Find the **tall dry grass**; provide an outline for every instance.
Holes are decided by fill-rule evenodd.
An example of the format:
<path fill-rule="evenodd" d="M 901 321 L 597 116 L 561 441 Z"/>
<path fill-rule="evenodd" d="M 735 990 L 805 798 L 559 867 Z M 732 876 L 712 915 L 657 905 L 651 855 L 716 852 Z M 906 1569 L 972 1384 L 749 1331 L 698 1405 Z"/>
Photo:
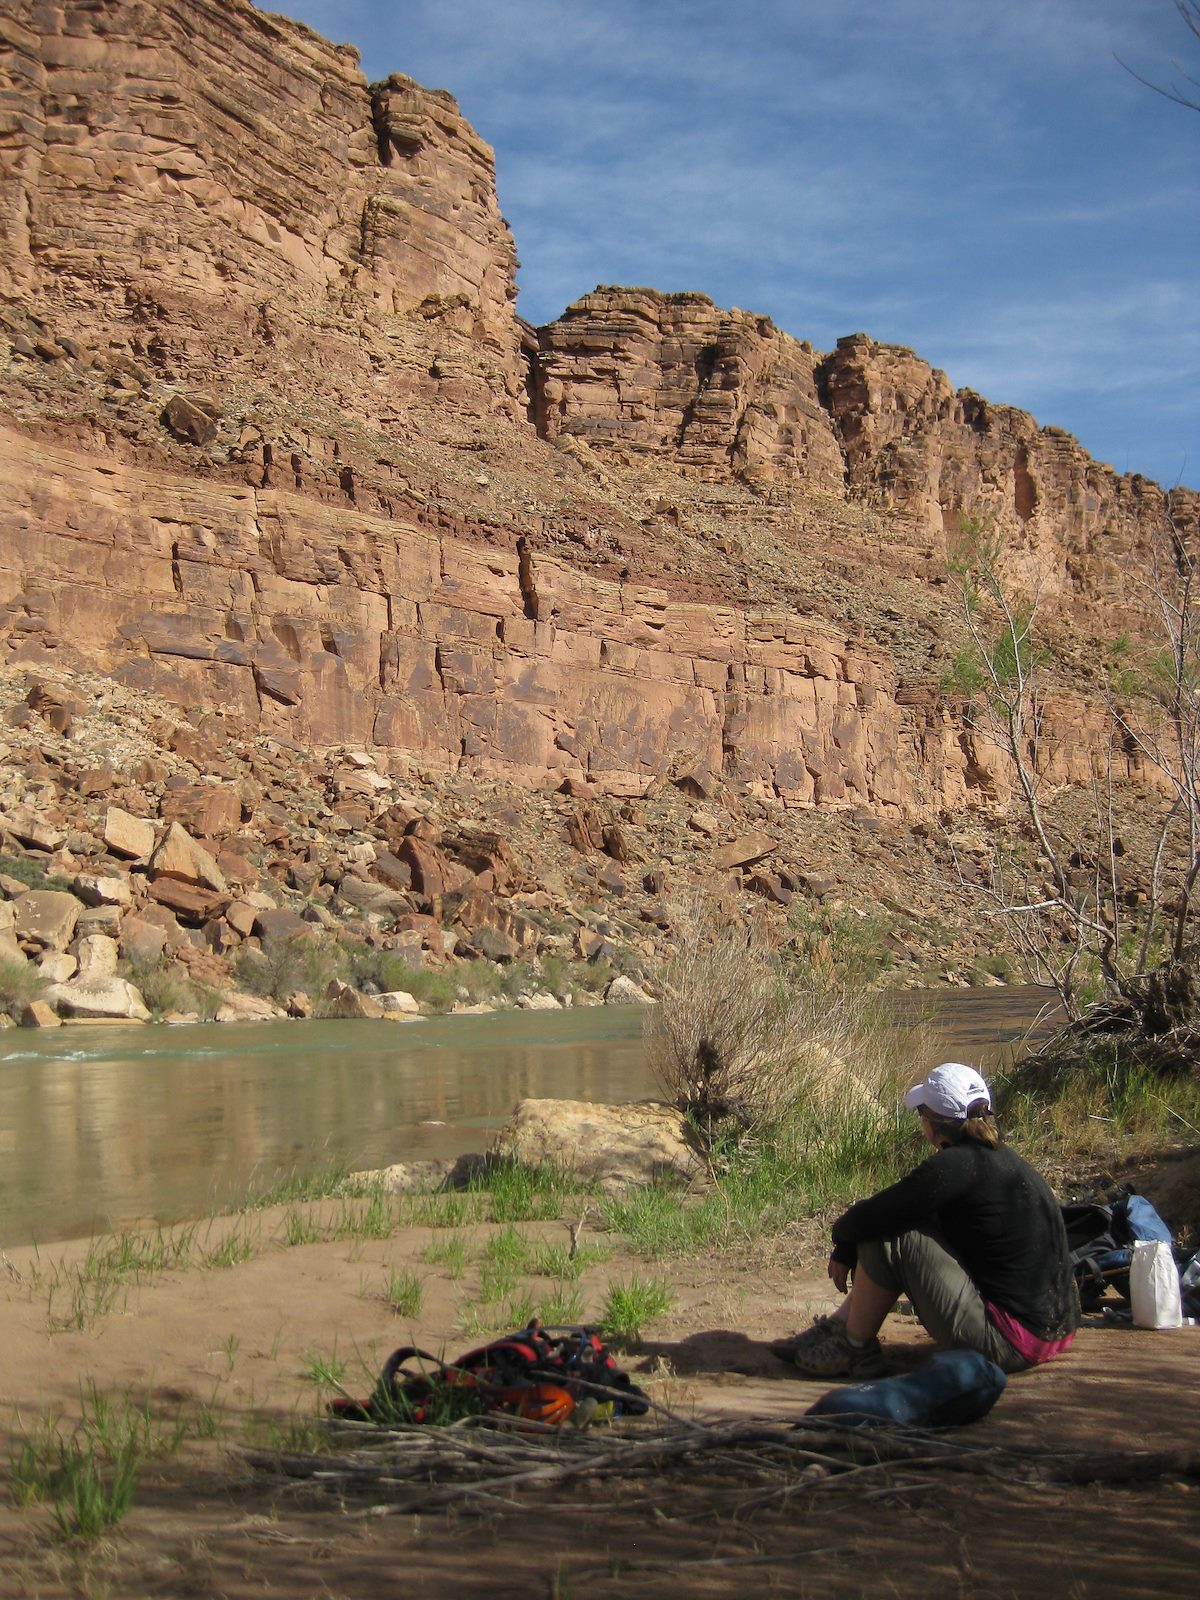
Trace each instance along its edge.
<path fill-rule="evenodd" d="M 675 949 L 662 980 L 662 1003 L 647 1019 L 647 1054 L 663 1094 L 692 1117 L 704 1135 L 759 1134 L 797 1121 L 812 1128 L 850 1117 L 857 1123 L 893 1119 L 899 1089 L 927 1071 L 933 1047 L 923 1030 L 898 1027 L 885 996 L 866 987 L 861 973 L 845 979 L 835 943 L 815 962 L 761 924 L 736 922 L 712 899 L 699 899 L 681 906 L 674 917 Z"/>

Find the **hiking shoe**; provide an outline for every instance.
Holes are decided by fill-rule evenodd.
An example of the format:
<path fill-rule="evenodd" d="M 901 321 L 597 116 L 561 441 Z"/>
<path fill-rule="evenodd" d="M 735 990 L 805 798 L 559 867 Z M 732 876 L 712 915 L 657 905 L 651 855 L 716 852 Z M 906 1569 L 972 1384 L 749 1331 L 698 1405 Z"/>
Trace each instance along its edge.
<path fill-rule="evenodd" d="M 809 1339 L 814 1328 L 834 1319 L 828 1314 L 819 1314 L 814 1319 L 811 1327 L 783 1338 L 771 1341 L 769 1345 L 770 1350 L 779 1358 L 789 1363 L 793 1362 L 796 1353 Z"/>
<path fill-rule="evenodd" d="M 796 1337 L 791 1359 L 799 1371 L 809 1376 L 821 1378 L 846 1378 L 864 1380 L 880 1376 L 886 1369 L 879 1339 L 873 1337 L 863 1346 L 851 1344 L 842 1320 L 832 1317 L 825 1317 L 815 1322 L 812 1327 Z"/>

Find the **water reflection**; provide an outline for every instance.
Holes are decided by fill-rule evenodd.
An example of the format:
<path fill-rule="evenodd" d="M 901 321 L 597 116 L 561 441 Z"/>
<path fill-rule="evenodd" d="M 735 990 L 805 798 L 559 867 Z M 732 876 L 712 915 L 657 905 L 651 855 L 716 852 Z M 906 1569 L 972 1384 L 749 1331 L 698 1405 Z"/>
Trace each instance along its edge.
<path fill-rule="evenodd" d="M 338 1158 L 360 1167 L 482 1148 L 522 1097 L 544 1096 L 621 1101 L 657 1093 L 644 1059 L 639 1012 L 599 1008 L 556 1014 L 513 1012 L 403 1024 L 351 1022 L 162 1028 L 71 1028 L 43 1034 L 21 1031 L 0 1036 L 0 1244 L 66 1237 L 142 1221 L 196 1216 L 238 1198 L 252 1182 Z M 1005 1060 L 1044 1002 L 1044 991 L 1000 989 L 938 996 L 935 1020 L 946 1054 L 962 1054 L 992 1070 Z M 930 1013 L 931 996 L 901 995 L 895 1001 L 900 1019 Z M 929 1063 L 914 1062 L 914 1079 Z"/>

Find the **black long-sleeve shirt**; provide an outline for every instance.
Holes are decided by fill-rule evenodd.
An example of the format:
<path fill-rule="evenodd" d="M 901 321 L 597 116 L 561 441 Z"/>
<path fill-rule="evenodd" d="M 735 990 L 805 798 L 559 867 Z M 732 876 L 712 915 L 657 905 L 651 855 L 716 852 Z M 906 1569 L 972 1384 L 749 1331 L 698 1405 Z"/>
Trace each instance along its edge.
<path fill-rule="evenodd" d="M 935 1229 L 949 1244 L 986 1300 L 1010 1314 L 1039 1339 L 1054 1340 L 1073 1330 L 1078 1324 L 1077 1304 L 1061 1210 L 1041 1175 L 1007 1147 L 992 1149 L 969 1140 L 940 1150 L 897 1183 L 850 1207 L 833 1225 L 834 1259 L 854 1266 L 859 1242 L 896 1236 L 911 1229 Z"/>

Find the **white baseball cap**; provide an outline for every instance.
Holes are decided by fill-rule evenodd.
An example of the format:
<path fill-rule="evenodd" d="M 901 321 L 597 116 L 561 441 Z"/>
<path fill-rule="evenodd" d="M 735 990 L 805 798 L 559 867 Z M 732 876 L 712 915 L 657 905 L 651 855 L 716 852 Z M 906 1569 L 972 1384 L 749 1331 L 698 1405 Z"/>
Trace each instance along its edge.
<path fill-rule="evenodd" d="M 905 1095 L 904 1103 L 907 1109 L 917 1110 L 923 1107 L 939 1116 L 961 1119 L 966 1117 L 971 1106 L 982 1100 L 991 1108 L 991 1095 L 988 1086 L 975 1068 L 958 1062 L 948 1062 L 935 1067 L 923 1082 L 912 1087 Z"/>

